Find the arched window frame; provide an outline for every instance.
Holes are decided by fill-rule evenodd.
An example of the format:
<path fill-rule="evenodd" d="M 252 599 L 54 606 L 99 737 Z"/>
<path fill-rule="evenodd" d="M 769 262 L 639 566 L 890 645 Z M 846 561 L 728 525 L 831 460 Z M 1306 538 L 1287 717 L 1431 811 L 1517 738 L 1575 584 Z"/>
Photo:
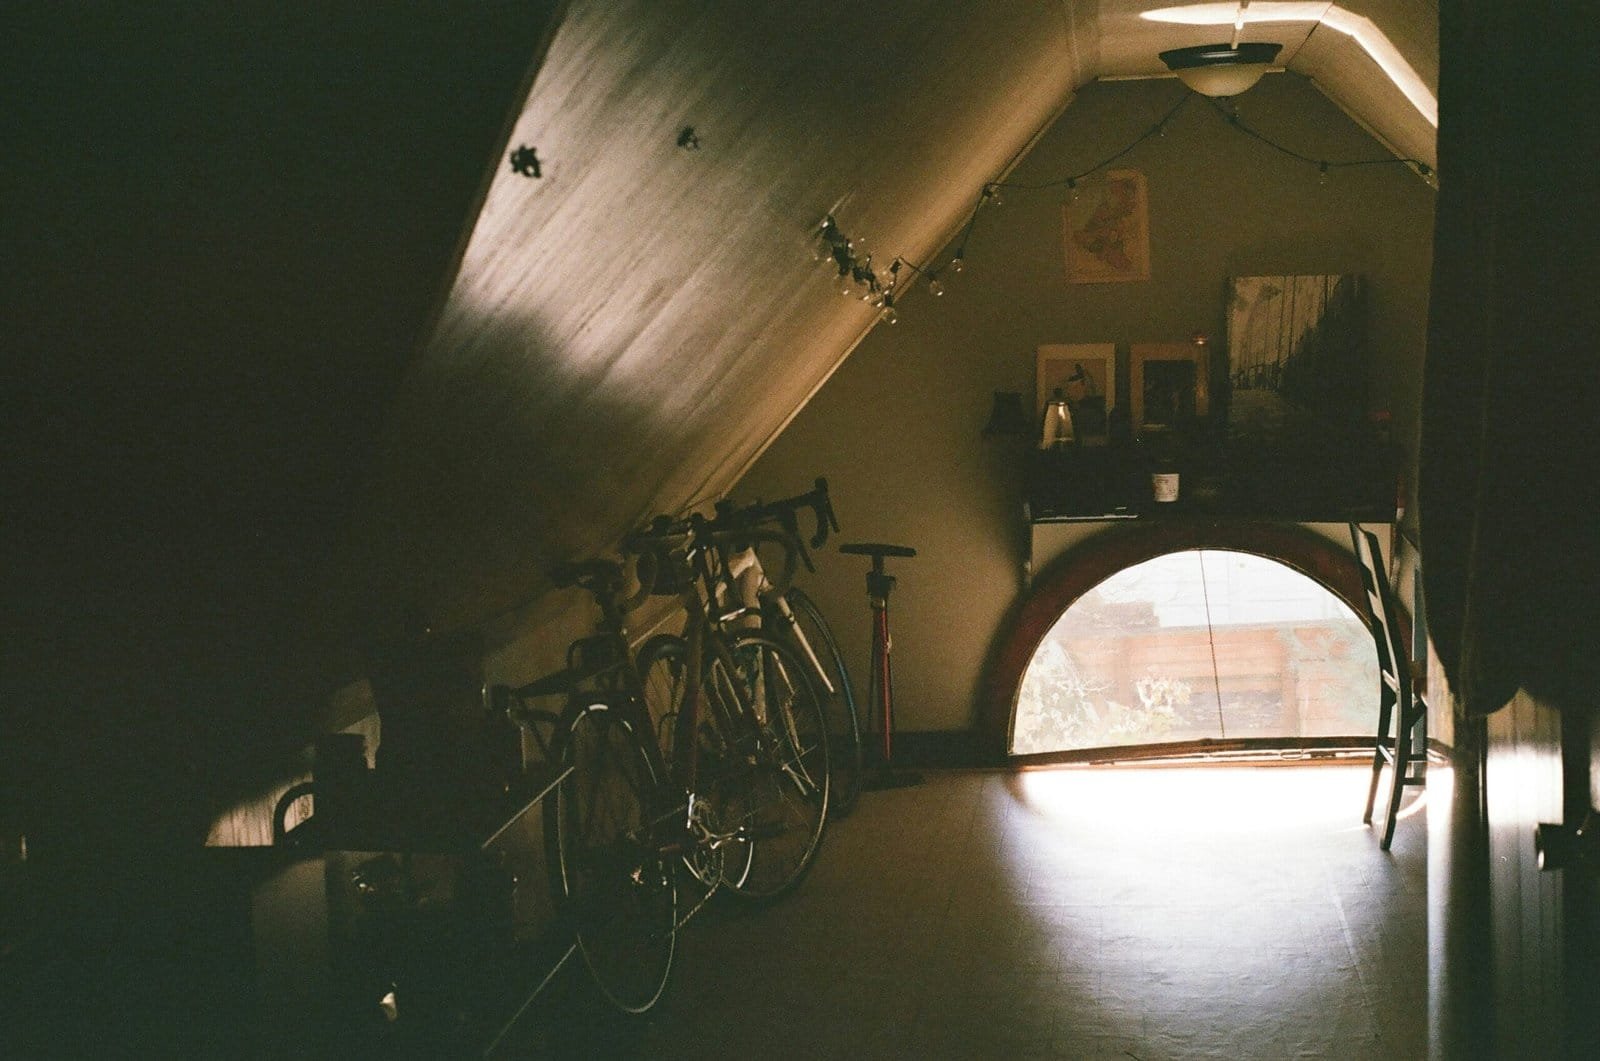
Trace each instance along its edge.
<path fill-rule="evenodd" d="M 1302 525 L 1224 521 L 1162 520 L 1110 529 L 1071 548 L 1035 578 L 1029 594 L 1019 602 L 1004 625 L 991 660 L 978 724 L 985 751 L 997 760 L 1022 765 L 1104 758 L 1102 750 L 1010 756 L 1009 737 L 1024 674 L 1043 640 L 1064 613 L 1085 594 L 1123 569 L 1171 553 L 1202 549 L 1248 553 L 1286 565 L 1327 589 L 1364 621 L 1370 620 L 1359 567 L 1349 550 Z M 1260 745 L 1261 741 L 1202 741 L 1195 750 L 1234 750 Z M 1310 738 L 1296 742 L 1303 746 L 1344 745 L 1349 742 Z M 1161 745 L 1161 755 L 1182 754 L 1189 745 Z M 1128 749 L 1127 756 L 1138 755 L 1138 749 Z"/>

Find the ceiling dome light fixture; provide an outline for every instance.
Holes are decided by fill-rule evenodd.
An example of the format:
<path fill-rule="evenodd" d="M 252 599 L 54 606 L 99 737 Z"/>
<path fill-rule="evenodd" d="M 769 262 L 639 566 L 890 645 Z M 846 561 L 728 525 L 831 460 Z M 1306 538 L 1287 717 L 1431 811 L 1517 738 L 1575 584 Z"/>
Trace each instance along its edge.
<path fill-rule="evenodd" d="M 1232 38 L 1227 44 L 1211 44 L 1167 50 L 1159 53 L 1159 57 L 1190 89 L 1210 97 L 1233 97 L 1256 85 L 1283 46 L 1273 43 L 1240 43 L 1239 38 L 1247 20 L 1246 11 L 1251 0 L 1240 0 L 1234 14 Z"/>
<path fill-rule="evenodd" d="M 1249 89 L 1259 81 L 1283 46 L 1276 43 L 1254 43 L 1232 44 L 1218 43 L 1174 49 L 1159 53 L 1159 58 L 1191 89 L 1209 97 L 1233 97 Z"/>

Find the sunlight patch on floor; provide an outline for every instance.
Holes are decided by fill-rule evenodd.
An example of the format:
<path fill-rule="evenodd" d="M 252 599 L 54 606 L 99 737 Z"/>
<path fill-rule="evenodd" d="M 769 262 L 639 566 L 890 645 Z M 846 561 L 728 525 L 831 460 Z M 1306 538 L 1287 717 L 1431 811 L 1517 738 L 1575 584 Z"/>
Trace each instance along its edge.
<path fill-rule="evenodd" d="M 1099 828 L 1116 827 L 1146 831 L 1178 831 L 1191 836 L 1200 831 L 1231 834 L 1286 830 L 1339 831 L 1360 824 L 1359 814 L 1370 778 L 1369 766 L 1297 768 L 1244 766 L 1179 768 L 1092 767 L 1033 770 L 1019 774 L 1017 790 L 1024 805 L 1043 817 L 1066 826 Z"/>

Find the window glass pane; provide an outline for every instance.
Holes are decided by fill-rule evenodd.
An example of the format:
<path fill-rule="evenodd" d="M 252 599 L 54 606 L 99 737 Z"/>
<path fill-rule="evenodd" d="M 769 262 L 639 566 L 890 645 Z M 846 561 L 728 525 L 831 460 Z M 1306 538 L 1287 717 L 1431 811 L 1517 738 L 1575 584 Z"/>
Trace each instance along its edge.
<path fill-rule="evenodd" d="M 1367 734 L 1375 717 L 1378 678 L 1375 650 L 1365 624 L 1336 597 L 1313 580 L 1280 563 L 1250 554 L 1207 550 L 1169 554 L 1122 570 L 1083 596 L 1066 611 L 1043 640 L 1023 678 L 1013 729 L 1013 754 L 1205 739 L 1346 736 Z"/>

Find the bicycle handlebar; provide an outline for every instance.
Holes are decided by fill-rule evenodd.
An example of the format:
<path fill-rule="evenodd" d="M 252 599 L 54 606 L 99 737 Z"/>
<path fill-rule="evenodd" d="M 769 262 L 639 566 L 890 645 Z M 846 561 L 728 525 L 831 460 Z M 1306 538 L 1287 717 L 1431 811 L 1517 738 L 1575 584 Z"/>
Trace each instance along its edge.
<path fill-rule="evenodd" d="M 754 527 L 746 525 L 726 526 L 721 519 L 709 520 L 698 513 L 682 520 L 658 516 L 648 528 L 630 534 L 623 542 L 623 550 L 639 555 L 641 594 L 647 593 L 656 586 L 658 577 L 676 557 L 685 558 L 698 549 L 710 547 L 752 548 L 762 542 L 777 544 L 783 551 L 782 570 L 775 577 L 769 573 L 769 582 L 784 591 L 791 584 L 806 550 L 798 536 L 785 529 Z M 680 592 L 687 580 L 680 575 L 666 580 L 667 592 Z"/>
<path fill-rule="evenodd" d="M 739 509 L 730 499 L 717 503 L 717 524 L 728 527 L 750 527 L 768 522 L 776 522 L 800 543 L 800 557 L 809 572 L 815 570 L 808 551 L 800 541 L 798 511 L 809 508 L 816 527 L 809 540 L 810 547 L 817 550 L 825 544 L 831 531 L 835 533 L 840 529 L 830 496 L 826 477 L 817 477 L 812 491 L 771 502 L 757 502 Z"/>

